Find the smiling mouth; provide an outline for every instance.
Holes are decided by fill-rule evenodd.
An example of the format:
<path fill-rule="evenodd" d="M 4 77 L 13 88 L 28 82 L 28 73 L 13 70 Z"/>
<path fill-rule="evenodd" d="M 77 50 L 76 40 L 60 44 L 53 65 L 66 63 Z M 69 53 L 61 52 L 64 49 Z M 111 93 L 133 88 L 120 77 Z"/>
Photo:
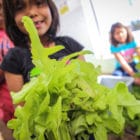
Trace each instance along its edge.
<path fill-rule="evenodd" d="M 36 21 L 38 22 L 34 22 L 36 28 L 40 28 L 43 22 L 44 24 L 44 21 L 43 21 Z"/>

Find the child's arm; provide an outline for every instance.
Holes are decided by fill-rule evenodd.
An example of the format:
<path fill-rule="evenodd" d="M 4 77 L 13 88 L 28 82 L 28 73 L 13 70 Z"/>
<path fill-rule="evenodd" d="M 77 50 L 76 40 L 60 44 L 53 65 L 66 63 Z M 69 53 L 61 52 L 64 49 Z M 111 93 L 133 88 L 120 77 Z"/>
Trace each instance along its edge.
<path fill-rule="evenodd" d="M 130 76 L 134 77 L 135 72 L 133 70 L 128 64 L 124 58 L 122 57 L 120 53 L 114 53 L 115 57 L 120 63 L 122 67 Z M 136 85 L 140 85 L 140 78 L 136 78 L 138 77 L 134 78 L 134 82 Z"/>
<path fill-rule="evenodd" d="M 85 61 L 85 60 L 84 56 L 80 55 L 79 57 L 78 55 L 78 59 Z"/>
<path fill-rule="evenodd" d="M 121 66 L 130 76 L 134 76 L 135 72 L 133 70 L 129 65 L 127 62 L 120 53 L 114 53 L 115 58 L 120 62 Z"/>
<path fill-rule="evenodd" d="M 5 77 L 8 87 L 9 90 L 12 91 L 16 92 L 20 90 L 21 90 L 21 89 L 23 86 L 24 82 L 22 81 L 24 81 L 22 75 L 12 74 L 14 73 L 5 72 Z"/>

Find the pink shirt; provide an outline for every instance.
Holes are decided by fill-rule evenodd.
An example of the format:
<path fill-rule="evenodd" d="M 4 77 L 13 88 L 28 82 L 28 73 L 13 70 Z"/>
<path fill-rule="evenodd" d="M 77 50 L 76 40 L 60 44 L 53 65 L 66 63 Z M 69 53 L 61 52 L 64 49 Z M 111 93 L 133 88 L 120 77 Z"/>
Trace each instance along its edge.
<path fill-rule="evenodd" d="M 135 52 L 135 48 L 133 48 L 120 52 L 121 54 L 127 62 L 132 62 L 133 61 L 133 57 L 136 51 Z"/>
<path fill-rule="evenodd" d="M 2 61 L 4 56 L 5 56 L 9 49 L 10 48 L 14 47 L 13 43 L 11 41 L 8 37 L 5 31 L 4 30 L 0 30 L 0 64 Z"/>

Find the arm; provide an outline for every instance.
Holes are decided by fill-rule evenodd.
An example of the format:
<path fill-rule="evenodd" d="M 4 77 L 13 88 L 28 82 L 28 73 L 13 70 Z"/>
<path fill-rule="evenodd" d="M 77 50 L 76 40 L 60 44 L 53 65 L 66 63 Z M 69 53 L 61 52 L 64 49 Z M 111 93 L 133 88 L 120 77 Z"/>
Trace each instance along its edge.
<path fill-rule="evenodd" d="M 85 60 L 84 56 L 78 56 L 78 59 L 85 61 Z"/>
<path fill-rule="evenodd" d="M 114 53 L 115 57 L 120 63 L 122 67 L 130 76 L 134 77 L 135 72 L 133 70 L 128 64 L 126 61 L 119 53 L 115 53 L 115 55 Z M 137 85 L 140 85 L 140 78 L 135 77 L 134 79 L 134 83 Z"/>
<path fill-rule="evenodd" d="M 21 90 L 22 87 L 24 83 L 22 75 L 12 74 L 14 73 L 5 72 L 5 77 L 9 90 L 12 91 L 16 92 L 20 90 Z"/>
<path fill-rule="evenodd" d="M 127 62 L 123 57 L 123 55 L 122 57 L 120 53 L 114 53 L 115 58 L 119 61 L 123 69 L 131 76 L 133 76 L 135 73 L 132 68 L 131 68 Z"/>

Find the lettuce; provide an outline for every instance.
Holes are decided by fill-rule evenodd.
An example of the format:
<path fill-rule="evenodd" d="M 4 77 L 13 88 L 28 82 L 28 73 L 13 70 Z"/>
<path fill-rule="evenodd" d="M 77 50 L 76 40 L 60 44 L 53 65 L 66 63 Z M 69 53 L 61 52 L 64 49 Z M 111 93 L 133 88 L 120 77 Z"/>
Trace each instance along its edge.
<path fill-rule="evenodd" d="M 22 90 L 16 93 L 12 93 L 13 100 L 16 105 L 22 102 L 25 102 L 24 106 L 17 106 L 15 113 L 15 118 L 8 122 L 8 128 L 13 129 L 13 133 L 15 140 L 74 140 L 76 139 L 81 140 L 85 140 L 89 139 L 90 135 L 93 134 L 96 140 L 107 140 L 107 136 L 109 132 L 115 133 L 119 135 L 123 132 L 125 125 L 126 116 L 123 115 L 126 110 L 130 119 L 134 119 L 136 114 L 140 114 L 140 103 L 128 90 L 127 86 L 123 83 L 118 83 L 112 90 L 102 85 L 98 84 L 97 78 L 100 74 L 100 68 L 95 66 L 91 63 L 83 61 L 77 59 L 71 59 L 73 56 L 81 55 L 90 54 L 91 52 L 87 50 L 71 54 L 59 61 L 53 59 L 49 59 L 49 55 L 50 55 L 64 48 L 63 46 L 56 46 L 49 48 L 44 48 L 41 43 L 38 36 L 37 32 L 31 19 L 25 16 L 23 20 L 24 25 L 29 34 L 31 41 L 31 49 L 33 62 L 37 68 L 31 74 L 31 81 L 23 86 Z M 67 66 L 66 63 L 70 58 L 71 61 Z"/>

